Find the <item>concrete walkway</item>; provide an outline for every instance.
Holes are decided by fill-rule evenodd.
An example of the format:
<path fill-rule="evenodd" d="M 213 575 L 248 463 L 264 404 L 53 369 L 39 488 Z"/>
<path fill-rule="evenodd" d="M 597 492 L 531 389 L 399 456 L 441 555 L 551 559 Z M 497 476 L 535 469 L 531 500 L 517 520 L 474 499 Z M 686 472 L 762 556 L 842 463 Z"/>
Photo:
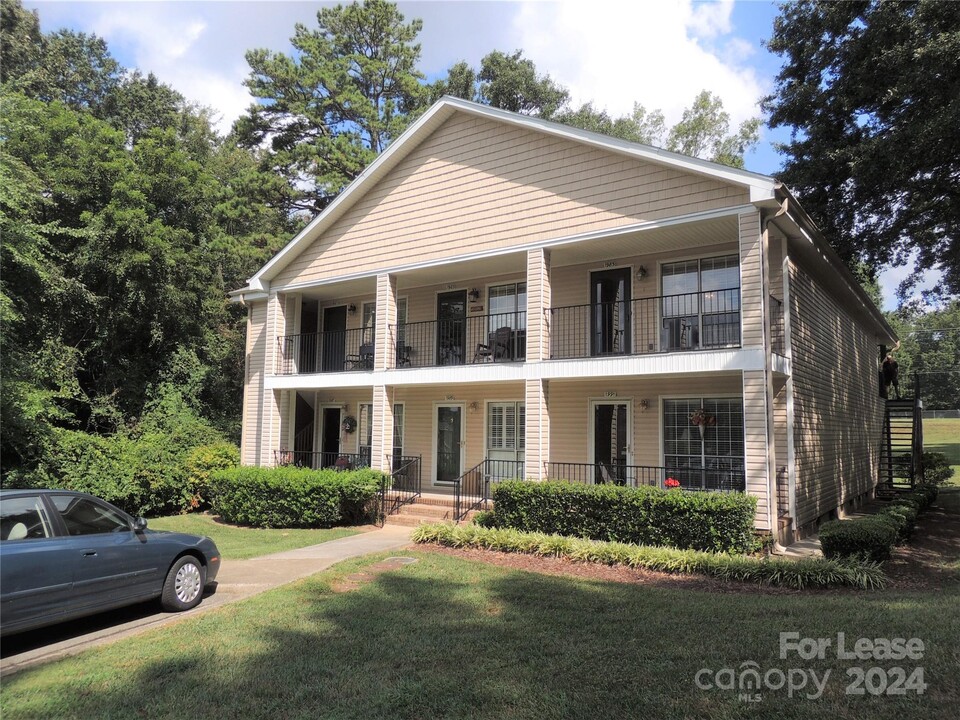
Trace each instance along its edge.
<path fill-rule="evenodd" d="M 388 525 L 382 528 L 316 545 L 245 560 L 224 560 L 217 577 L 215 593 L 206 596 L 198 608 L 182 613 L 159 612 L 155 603 L 135 606 L 128 611 L 121 610 L 105 613 L 90 619 L 65 623 L 46 630 L 39 630 L 3 639 L 5 658 L 0 659 L 0 678 L 29 667 L 76 654 L 88 649 L 173 623 L 249 597 L 322 571 L 343 560 L 404 547 L 410 544 L 410 534 L 414 528 Z M 23 651 L 19 651 L 19 643 L 25 643 Z M 122 620 L 132 614 L 132 619 Z"/>

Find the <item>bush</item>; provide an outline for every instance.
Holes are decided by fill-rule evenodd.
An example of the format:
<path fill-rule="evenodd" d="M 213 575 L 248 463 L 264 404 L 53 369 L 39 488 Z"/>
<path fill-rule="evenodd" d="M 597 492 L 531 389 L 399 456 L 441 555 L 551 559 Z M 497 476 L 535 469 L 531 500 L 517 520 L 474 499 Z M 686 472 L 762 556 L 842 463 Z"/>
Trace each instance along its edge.
<path fill-rule="evenodd" d="M 944 453 L 934 452 L 924 452 L 922 456 L 922 460 L 924 471 L 924 483 L 936 486 L 945 483 L 954 475 L 954 471 L 950 465 L 949 460 Z"/>
<path fill-rule="evenodd" d="M 819 532 L 819 537 L 825 558 L 860 557 L 880 562 L 889 558 L 892 547 L 897 539 L 902 522 L 895 515 L 879 514 L 851 520 L 834 520 L 822 525 Z"/>
<path fill-rule="evenodd" d="M 191 497 L 191 509 L 205 509 L 209 507 L 210 487 L 209 489 L 211 474 L 215 471 L 238 466 L 240 462 L 240 455 L 239 450 L 235 445 L 225 442 L 219 442 L 194 448 L 187 456 L 184 465 L 188 487 Z"/>
<path fill-rule="evenodd" d="M 666 546 L 715 552 L 747 552 L 754 547 L 753 525 L 757 498 L 739 493 L 702 493 L 646 487 L 631 488 L 608 485 L 580 485 L 564 482 L 538 482 L 508 481 L 497 484 L 493 492 L 495 525 L 503 528 L 646 545 Z"/>
<path fill-rule="evenodd" d="M 915 504 L 898 500 L 893 502 L 887 507 L 880 511 L 880 514 L 897 518 L 898 530 L 898 540 L 903 541 L 907 540 L 912 536 L 916 520 L 920 510 Z"/>
<path fill-rule="evenodd" d="M 420 543 L 430 542 L 451 547 L 469 547 L 553 557 L 563 557 L 576 561 L 620 565 L 669 573 L 696 573 L 726 580 L 748 581 L 796 588 L 843 585 L 866 589 L 880 588 L 885 584 L 885 578 L 878 564 L 856 559 L 826 560 L 819 558 L 788 559 L 762 558 L 606 542 L 539 533 L 530 533 L 509 529 L 484 528 L 477 525 L 458 526 L 445 523 L 421 525 L 413 531 L 413 541 Z"/>
<path fill-rule="evenodd" d="M 256 467 L 238 467 L 212 472 L 210 484 L 212 509 L 227 522 L 256 527 L 285 528 L 328 527 L 373 519 L 377 511 L 376 502 L 381 485 L 387 480 L 387 476 L 377 471 L 368 469 L 346 472 L 331 470 L 315 470 L 293 467 L 264 468 Z"/>
<path fill-rule="evenodd" d="M 488 528 L 497 527 L 496 522 L 496 517 L 494 511 L 489 511 L 485 510 L 476 512 L 472 520 L 473 523 L 481 527 Z"/>
<path fill-rule="evenodd" d="M 920 503 L 921 511 L 926 509 L 935 502 L 939 494 L 939 489 L 937 485 L 930 483 L 922 483 L 915 486 L 911 492 L 901 498 L 906 497 L 914 499 Z"/>

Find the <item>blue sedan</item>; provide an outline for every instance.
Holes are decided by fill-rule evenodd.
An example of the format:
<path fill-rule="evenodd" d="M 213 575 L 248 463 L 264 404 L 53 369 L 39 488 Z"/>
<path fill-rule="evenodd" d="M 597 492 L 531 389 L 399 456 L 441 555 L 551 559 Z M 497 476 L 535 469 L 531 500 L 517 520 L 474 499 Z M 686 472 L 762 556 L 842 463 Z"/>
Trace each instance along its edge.
<path fill-rule="evenodd" d="M 183 611 L 195 607 L 202 599 L 204 588 L 216 579 L 221 557 L 215 543 L 207 537 L 149 530 L 144 518 L 134 518 L 114 506 L 90 495 L 67 490 L 0 490 L 0 635 L 12 634 L 156 598 L 167 611 Z"/>

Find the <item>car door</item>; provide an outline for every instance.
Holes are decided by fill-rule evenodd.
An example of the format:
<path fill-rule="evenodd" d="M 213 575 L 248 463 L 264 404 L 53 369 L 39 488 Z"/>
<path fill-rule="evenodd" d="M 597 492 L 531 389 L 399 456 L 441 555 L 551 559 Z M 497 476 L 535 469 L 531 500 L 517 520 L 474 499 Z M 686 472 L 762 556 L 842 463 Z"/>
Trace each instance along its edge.
<path fill-rule="evenodd" d="M 78 611 L 84 611 L 98 607 L 114 607 L 143 598 L 159 594 L 162 583 L 160 561 L 157 545 L 148 545 L 144 536 L 133 531 L 130 517 L 111 506 L 90 497 L 67 494 L 50 494 L 48 498 L 56 511 L 68 535 L 74 555 L 73 600 Z"/>
<path fill-rule="evenodd" d="M 0 502 L 0 596 L 0 616 L 3 616 L 3 633 L 53 620 L 63 614 L 69 606 L 72 587 L 74 558 L 69 539 L 57 536 L 56 527 L 39 495 L 30 494 L 3 498 Z"/>

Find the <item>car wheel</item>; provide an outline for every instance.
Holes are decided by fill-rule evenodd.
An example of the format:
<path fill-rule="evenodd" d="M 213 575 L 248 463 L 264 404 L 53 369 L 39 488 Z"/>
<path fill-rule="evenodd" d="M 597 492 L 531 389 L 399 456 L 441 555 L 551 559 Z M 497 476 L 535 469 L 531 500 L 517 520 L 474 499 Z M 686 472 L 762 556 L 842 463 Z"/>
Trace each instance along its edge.
<path fill-rule="evenodd" d="M 167 574 L 163 587 L 161 597 L 161 603 L 164 610 L 177 612 L 188 610 L 199 604 L 202 598 L 205 582 L 206 572 L 204 567 L 198 559 L 190 554 L 178 559 L 171 567 Z"/>

